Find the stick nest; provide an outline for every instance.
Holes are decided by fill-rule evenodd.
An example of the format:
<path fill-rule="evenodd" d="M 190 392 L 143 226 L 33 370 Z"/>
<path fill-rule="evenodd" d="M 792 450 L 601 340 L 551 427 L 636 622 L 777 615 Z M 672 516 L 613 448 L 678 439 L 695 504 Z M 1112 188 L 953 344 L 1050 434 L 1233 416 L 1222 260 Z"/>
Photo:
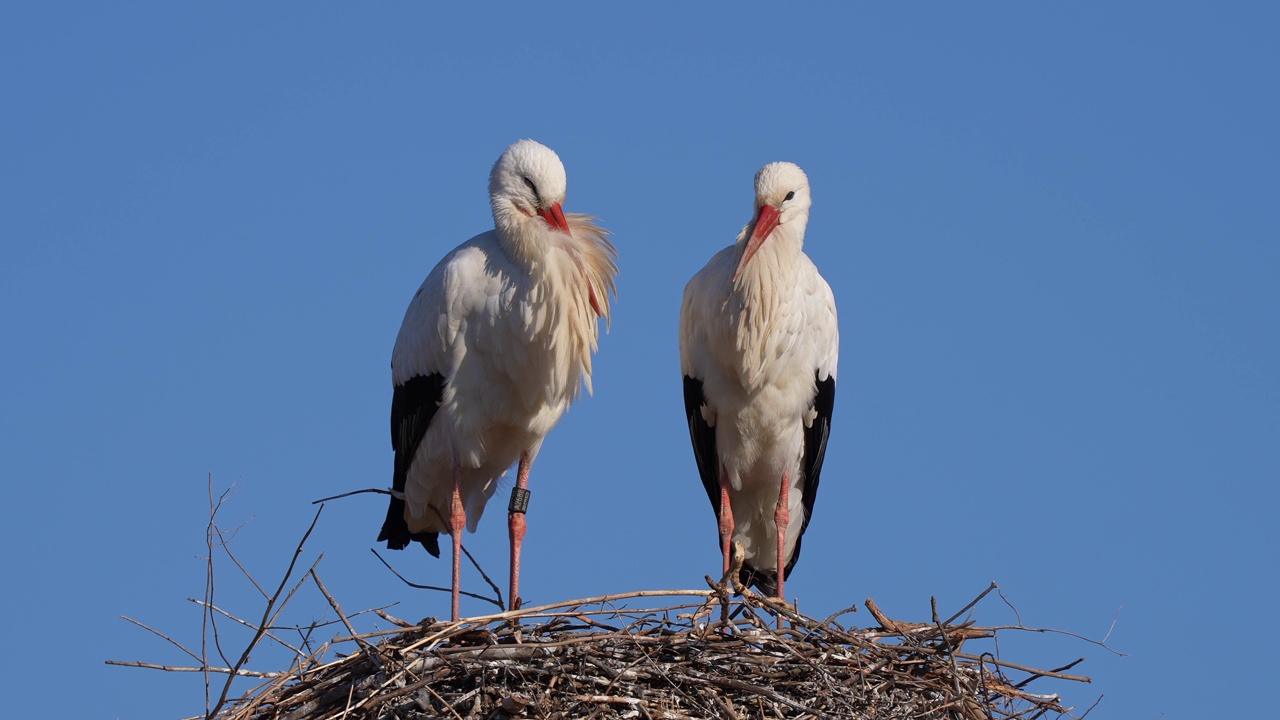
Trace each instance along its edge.
<path fill-rule="evenodd" d="M 711 591 L 647 591 L 573 601 L 446 623 L 427 619 L 414 626 L 380 612 L 400 630 L 339 638 L 220 710 L 221 720 L 263 720 L 499 718 L 630 718 L 678 720 L 688 718 L 954 718 L 984 720 L 1070 714 L 1056 694 L 1032 694 L 1023 688 L 1043 676 L 1088 682 L 1088 678 L 1018 666 L 985 653 L 963 652 L 966 640 L 995 637 L 996 629 L 938 620 L 915 624 L 889 620 L 869 598 L 865 604 L 879 626 L 865 629 L 847 628 L 837 621 L 856 607 L 820 621 L 752 593 L 735 598 L 713 583 Z M 646 609 L 630 608 L 628 603 L 644 597 L 685 598 L 678 604 Z M 321 657 L 342 645 L 351 653 L 326 662 Z"/>

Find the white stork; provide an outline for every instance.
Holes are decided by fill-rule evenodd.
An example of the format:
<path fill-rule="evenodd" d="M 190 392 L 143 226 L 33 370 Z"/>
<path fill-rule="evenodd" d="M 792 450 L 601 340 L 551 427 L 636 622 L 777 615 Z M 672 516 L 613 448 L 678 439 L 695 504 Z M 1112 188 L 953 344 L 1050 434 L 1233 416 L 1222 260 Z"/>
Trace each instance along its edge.
<path fill-rule="evenodd" d="M 610 319 L 609 295 L 615 295 L 616 250 L 590 216 L 562 212 L 566 189 L 565 169 L 554 151 L 529 139 L 511 144 L 491 169 L 489 189 L 495 228 L 471 238 L 448 253 L 426 278 L 407 309 L 392 355 L 391 437 L 395 454 L 392 498 L 379 540 L 398 550 L 417 540 L 434 556 L 439 557 L 438 533 L 452 537 L 452 618 L 458 619 L 461 533 L 464 526 L 473 533 L 504 472 L 518 462 L 517 480 L 508 510 L 511 551 L 509 603 L 517 608 L 521 545 L 525 530 L 529 470 L 546 436 L 584 386 L 591 392 L 592 354 L 597 348 L 599 318 Z"/>
<path fill-rule="evenodd" d="M 755 175 L 755 215 L 733 244 L 718 252 L 686 285 L 681 312 L 680 345 L 686 411 L 697 467 L 717 518 L 725 573 L 729 571 L 732 542 L 740 540 L 746 552 L 739 580 L 782 598 L 785 583 L 799 556 L 802 538 L 812 513 L 828 438 L 834 399 L 838 346 L 837 314 L 831 289 L 802 249 L 811 200 L 807 175 L 795 164 L 780 162 L 766 165 Z"/>

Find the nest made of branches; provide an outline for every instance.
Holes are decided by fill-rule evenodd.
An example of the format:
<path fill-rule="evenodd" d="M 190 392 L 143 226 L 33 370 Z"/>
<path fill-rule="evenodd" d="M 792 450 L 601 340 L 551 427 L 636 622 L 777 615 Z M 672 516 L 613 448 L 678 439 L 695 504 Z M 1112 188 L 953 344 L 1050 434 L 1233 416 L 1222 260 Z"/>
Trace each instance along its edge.
<path fill-rule="evenodd" d="M 221 720 L 276 720 L 484 718 L 630 718 L 678 720 L 688 718 L 948 718 L 983 720 L 1071 715 L 1059 695 L 1029 693 L 1026 684 L 1043 677 L 1089 682 L 1088 678 L 1055 671 L 1038 670 L 963 649 L 967 640 L 993 637 L 998 630 L 1031 628 L 985 628 L 954 621 L 974 606 L 994 585 L 949 620 L 904 624 L 885 617 L 869 598 L 865 604 L 878 626 L 859 630 L 838 622 L 856 607 L 818 621 L 780 603 L 749 592 L 736 598 L 710 580 L 708 591 L 645 591 L 586 599 L 449 622 L 406 623 L 380 612 L 400 630 L 336 638 L 351 654 L 322 662 L 334 645 L 326 645 L 219 711 Z M 684 598 L 675 604 L 637 610 L 627 603 L 653 597 Z"/>
<path fill-rule="evenodd" d="M 191 667 L 107 659 L 108 664 L 204 675 L 205 720 L 361 720 L 631 718 L 676 720 L 686 718 L 941 718 L 1007 720 L 1057 715 L 1084 718 L 1055 693 L 1029 692 L 1028 685 L 1042 678 L 1089 683 L 1088 677 L 1065 674 L 1083 658 L 1046 671 L 1011 662 L 1000 655 L 998 639 L 1008 632 L 1060 633 L 1116 652 L 1105 643 L 1068 632 L 1017 625 L 978 627 L 968 617 L 981 600 L 999 588 L 993 583 L 958 612 L 943 619 L 934 601 L 928 623 L 901 622 L 886 617 L 869 597 L 864 604 L 874 626 L 859 628 L 844 623 L 856 605 L 819 621 L 730 581 L 738 577 L 741 549 L 721 583 L 706 577 L 707 589 L 646 591 L 607 595 L 446 622 L 427 619 L 415 624 L 390 616 L 383 607 L 347 614 L 319 578 L 321 553 L 297 581 L 293 579 L 324 502 L 299 541 L 274 592 L 269 594 L 227 546 L 234 533 L 217 525 L 217 514 L 232 490 L 215 496 L 210 476 L 205 594 L 189 600 L 203 609 L 199 646 L 192 646 L 132 618 L 124 619 L 158 636 L 197 662 Z M 266 600 L 259 621 L 238 617 L 215 603 L 215 551 L 221 551 Z M 281 614 L 305 585 L 313 585 L 337 618 L 290 625 Z M 268 646 L 290 659 L 285 671 L 248 670 L 250 655 Z M 395 629 L 360 633 L 351 620 L 374 613 Z M 224 654 L 234 644 L 230 628 L 240 628 L 252 635 L 238 656 Z M 321 632 L 339 624 L 347 633 L 317 645 Z M 472 596 L 504 607 L 499 590 L 477 565 L 496 597 Z M 242 694 L 240 682 L 257 678 L 259 685 Z M 662 605 L 636 607 L 661 598 Z"/>

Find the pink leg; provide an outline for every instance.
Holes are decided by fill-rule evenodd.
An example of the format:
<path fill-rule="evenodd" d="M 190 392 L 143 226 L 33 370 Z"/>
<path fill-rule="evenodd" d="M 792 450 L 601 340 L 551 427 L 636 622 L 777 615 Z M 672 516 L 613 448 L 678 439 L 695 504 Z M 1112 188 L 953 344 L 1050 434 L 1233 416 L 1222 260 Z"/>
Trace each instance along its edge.
<path fill-rule="evenodd" d="M 722 471 L 720 483 L 721 493 L 720 498 L 719 531 L 723 560 L 722 574 L 727 573 L 730 567 L 733 530 L 735 526 L 732 511 L 730 498 L 728 492 L 728 483 L 727 472 Z"/>
<path fill-rule="evenodd" d="M 460 495 L 460 468 L 456 461 L 453 465 L 453 490 L 451 503 L 450 526 L 450 533 L 452 541 L 452 590 L 451 619 L 456 622 L 459 618 L 460 570 L 461 544 L 462 532 L 465 525 L 465 512 Z"/>
<path fill-rule="evenodd" d="M 775 521 L 777 536 L 777 568 L 776 579 L 778 598 L 785 599 L 784 589 L 786 532 L 789 520 L 789 496 L 790 476 L 789 472 L 784 472 L 781 485 L 777 507 L 775 513 Z"/>
<path fill-rule="evenodd" d="M 509 601 L 510 609 L 514 610 L 519 607 L 519 598 L 518 594 L 519 584 L 521 550 L 522 542 L 526 532 L 526 523 L 524 509 L 516 510 L 514 502 L 509 512 L 510 560 L 510 590 Z M 528 451 L 521 453 L 518 468 L 516 487 L 513 491 L 513 497 L 523 491 L 527 491 L 528 480 L 531 464 Z"/>

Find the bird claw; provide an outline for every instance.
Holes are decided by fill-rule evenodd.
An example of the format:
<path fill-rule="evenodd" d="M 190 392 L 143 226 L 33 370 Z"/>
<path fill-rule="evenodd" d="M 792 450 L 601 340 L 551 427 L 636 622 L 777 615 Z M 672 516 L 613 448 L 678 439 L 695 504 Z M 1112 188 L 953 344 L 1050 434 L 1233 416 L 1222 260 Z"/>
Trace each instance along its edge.
<path fill-rule="evenodd" d="M 745 549 L 741 541 L 734 540 L 732 545 L 730 566 L 721 582 L 730 582 L 733 589 L 736 594 L 743 595 L 746 589 L 740 580 L 741 570 L 745 560 Z"/>

